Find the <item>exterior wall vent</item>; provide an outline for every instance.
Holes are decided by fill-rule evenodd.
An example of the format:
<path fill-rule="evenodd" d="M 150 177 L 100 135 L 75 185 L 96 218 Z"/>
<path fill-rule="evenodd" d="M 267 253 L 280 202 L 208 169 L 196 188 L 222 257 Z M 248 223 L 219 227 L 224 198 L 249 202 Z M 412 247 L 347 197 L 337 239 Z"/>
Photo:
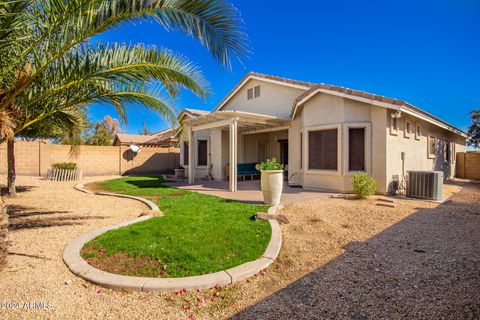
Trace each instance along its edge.
<path fill-rule="evenodd" d="M 443 172 L 439 171 L 408 171 L 408 178 L 406 196 L 410 197 L 440 201 L 442 200 L 443 188 Z"/>

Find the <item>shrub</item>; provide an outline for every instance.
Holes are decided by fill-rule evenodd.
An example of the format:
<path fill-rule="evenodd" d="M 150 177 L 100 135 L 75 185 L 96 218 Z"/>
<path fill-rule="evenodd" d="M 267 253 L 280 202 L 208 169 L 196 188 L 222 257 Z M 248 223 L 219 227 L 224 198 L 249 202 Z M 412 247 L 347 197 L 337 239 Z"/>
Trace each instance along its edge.
<path fill-rule="evenodd" d="M 284 165 L 277 162 L 277 159 L 274 157 L 270 158 L 272 159 L 268 159 L 261 163 L 256 165 L 255 168 L 258 170 L 264 171 L 269 170 L 282 170 L 284 169 Z"/>
<path fill-rule="evenodd" d="M 353 190 L 356 195 L 360 198 L 365 198 L 371 195 L 373 195 L 376 189 L 377 185 L 377 181 L 372 178 L 366 174 L 364 173 L 359 173 L 354 176 L 352 180 Z"/>
<path fill-rule="evenodd" d="M 52 168 L 57 169 L 74 170 L 77 169 L 77 164 L 73 162 L 70 162 L 66 163 L 53 163 L 52 166 L 51 164 Z"/>

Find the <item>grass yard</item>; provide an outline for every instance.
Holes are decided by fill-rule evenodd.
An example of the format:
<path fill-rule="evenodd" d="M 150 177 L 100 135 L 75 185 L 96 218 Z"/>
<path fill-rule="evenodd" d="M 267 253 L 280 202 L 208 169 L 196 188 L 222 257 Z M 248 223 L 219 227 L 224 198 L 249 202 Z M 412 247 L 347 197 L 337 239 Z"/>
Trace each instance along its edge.
<path fill-rule="evenodd" d="M 110 231 L 87 243 L 82 250 L 82 255 L 89 263 L 102 270 L 126 275 L 158 277 L 179 277 L 205 274 L 222 270 L 259 258 L 266 248 L 271 236 L 271 230 L 267 221 L 256 221 L 250 218 L 258 211 L 265 211 L 268 207 L 238 202 L 166 186 L 164 186 L 162 177 L 126 177 L 98 183 L 92 187 L 114 192 L 144 197 L 157 203 L 160 209 L 165 213 L 165 217 L 157 217 L 116 230 Z"/>

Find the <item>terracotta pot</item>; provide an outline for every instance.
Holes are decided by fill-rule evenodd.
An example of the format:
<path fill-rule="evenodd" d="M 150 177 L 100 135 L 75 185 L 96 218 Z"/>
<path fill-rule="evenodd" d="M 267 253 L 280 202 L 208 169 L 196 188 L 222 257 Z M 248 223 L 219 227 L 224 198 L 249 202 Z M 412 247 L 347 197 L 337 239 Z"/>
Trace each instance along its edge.
<path fill-rule="evenodd" d="M 265 204 L 270 205 L 276 205 L 280 203 L 281 196 L 283 188 L 283 170 L 266 170 L 261 172 L 261 188 L 263 195 Z"/>

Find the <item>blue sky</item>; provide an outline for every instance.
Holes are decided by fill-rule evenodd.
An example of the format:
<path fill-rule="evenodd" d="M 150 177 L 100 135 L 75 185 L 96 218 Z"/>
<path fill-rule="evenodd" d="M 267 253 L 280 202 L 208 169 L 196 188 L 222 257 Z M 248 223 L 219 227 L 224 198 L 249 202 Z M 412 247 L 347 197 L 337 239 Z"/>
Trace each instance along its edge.
<path fill-rule="evenodd" d="M 185 90 L 175 99 L 174 104 L 179 111 L 186 107 L 207 110 L 211 110 L 247 72 L 254 71 L 301 80 L 339 85 L 405 100 L 465 130 L 470 121 L 468 111 L 480 108 L 480 1 L 472 0 L 430 1 L 424 0 L 380 1 L 309 1 L 239 0 L 232 2 L 240 11 L 245 22 L 252 53 L 240 62 L 234 61 L 232 71 L 222 68 L 199 43 L 178 32 L 166 32 L 156 23 L 128 24 L 99 36 L 100 40 L 104 42 L 141 43 L 169 48 L 184 54 L 201 67 L 212 87 L 213 93 L 205 102 Z M 168 125 L 154 113 L 134 107 L 128 109 L 128 124 L 123 124 L 123 132 L 136 133 L 143 127 L 143 121 L 153 131 L 164 129 Z M 106 114 L 117 116 L 112 108 L 97 105 L 90 107 L 90 118 L 101 119 Z"/>

